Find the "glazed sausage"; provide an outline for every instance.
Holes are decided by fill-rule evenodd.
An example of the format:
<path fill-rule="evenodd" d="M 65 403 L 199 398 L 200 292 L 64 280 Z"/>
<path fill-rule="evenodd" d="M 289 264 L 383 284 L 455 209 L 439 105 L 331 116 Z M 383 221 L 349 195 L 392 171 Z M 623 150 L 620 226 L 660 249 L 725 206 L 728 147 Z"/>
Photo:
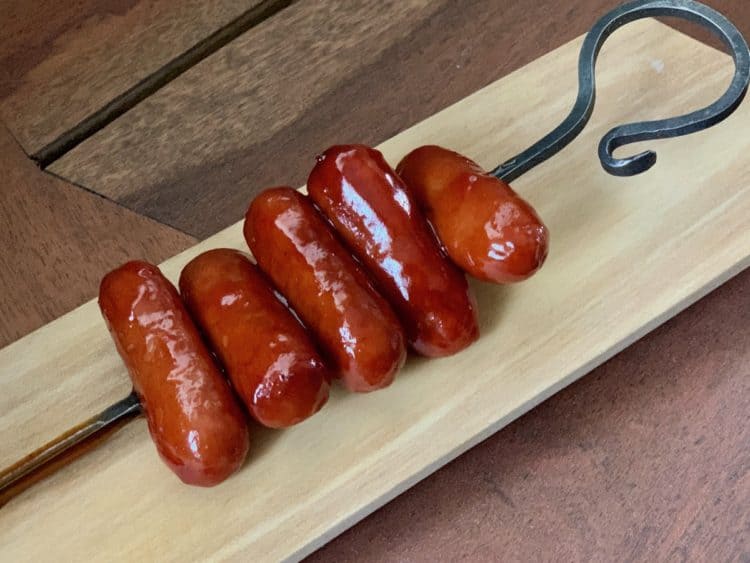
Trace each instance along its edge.
<path fill-rule="evenodd" d="M 249 207 L 244 224 L 244 234 L 261 270 L 266 273 L 317 338 L 328 358 L 339 372 L 346 387 L 353 391 L 369 391 L 389 385 L 405 359 L 404 335 L 397 319 L 387 303 L 372 287 L 362 271 L 338 240 L 308 198 L 289 187 L 268 189 L 258 195 Z"/>
<path fill-rule="evenodd" d="M 228 383 L 217 368 L 172 284 L 162 275 L 158 268 L 145 262 L 136 261 L 127 263 L 105 276 L 100 285 L 99 305 L 117 348 L 130 374 L 134 388 L 144 408 L 150 432 L 161 457 L 184 483 L 202 486 L 213 486 L 224 480 L 241 466 L 248 451 L 249 439 L 245 416 Z"/>
<path fill-rule="evenodd" d="M 303 326 L 276 297 L 267 280 L 244 254 L 233 249 L 214 249 L 195 257 L 183 270 L 179 282 L 180 291 L 186 305 L 224 366 L 236 390 L 253 416 L 263 425 L 275 428 L 287 427 L 305 419 L 319 410 L 328 399 L 329 373 Z"/>
<path fill-rule="evenodd" d="M 479 165 L 464 156 L 437 146 L 423 146 L 409 153 L 397 167 L 398 173 L 412 192 L 434 227 L 447 253 L 458 266 L 474 277 L 496 283 L 509 283 L 526 279 L 541 267 L 548 253 L 549 234 L 547 229 L 533 208 L 515 193 L 508 184 L 487 174 Z"/>
<path fill-rule="evenodd" d="M 329 219 L 358 259 L 363 263 L 379 288 L 392 304 L 404 324 L 410 344 L 418 352 L 427 356 L 446 356 L 457 352 L 475 341 L 479 335 L 475 303 L 463 274 L 443 256 L 438 243 L 400 178 L 388 165 L 379 151 L 362 145 L 332 146 L 320 156 L 308 179 L 308 189 L 310 196 Z"/>

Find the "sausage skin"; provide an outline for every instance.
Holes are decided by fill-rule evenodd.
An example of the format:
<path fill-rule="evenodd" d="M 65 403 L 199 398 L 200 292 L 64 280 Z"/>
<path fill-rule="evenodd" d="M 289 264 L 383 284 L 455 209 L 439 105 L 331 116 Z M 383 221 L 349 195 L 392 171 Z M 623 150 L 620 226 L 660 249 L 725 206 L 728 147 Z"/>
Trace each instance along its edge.
<path fill-rule="evenodd" d="M 195 257 L 183 270 L 179 282 L 180 291 L 186 305 L 225 368 L 232 383 L 253 417 L 263 425 L 274 428 L 288 427 L 305 419 L 321 409 L 328 397 L 330 375 L 303 326 L 276 297 L 267 280 L 244 254 L 233 249 L 214 249 Z"/>
<path fill-rule="evenodd" d="M 447 253 L 458 266 L 471 275 L 482 280 L 498 283 L 510 283 L 527 279 L 542 266 L 548 253 L 549 237 L 548 230 L 532 207 L 514 192 L 508 184 L 488 174 L 473 161 L 455 152 L 436 146 L 424 146 L 416 149 L 403 158 L 397 168 L 398 173 L 411 191 L 433 225 Z"/>
<path fill-rule="evenodd" d="M 403 182 L 389 166 L 379 151 L 362 145 L 332 146 L 320 156 L 309 177 L 307 186 L 310 196 L 332 223 L 351 250 L 364 265 L 379 289 L 391 303 L 404 324 L 410 344 L 420 354 L 433 357 L 446 356 L 460 351 L 476 340 L 479 335 L 475 302 L 464 275 L 441 253 L 440 246 Z"/>
<path fill-rule="evenodd" d="M 184 483 L 211 487 L 221 482 L 242 466 L 249 447 L 249 435 L 245 416 L 229 385 L 213 361 L 175 288 L 161 273 L 157 267 L 145 262 L 135 261 L 127 263 L 106 275 L 100 284 L 99 305 L 116 346 L 130 374 L 134 388 L 144 408 L 150 433 L 162 458 Z"/>
<path fill-rule="evenodd" d="M 279 187 L 266 190 L 257 196 L 249 207 L 244 224 L 244 234 L 261 270 L 266 273 L 313 333 L 347 388 L 357 392 L 371 391 L 389 385 L 405 360 L 405 346 L 402 328 L 386 301 L 372 287 L 362 271 L 338 240 L 329 226 L 307 197 L 288 187 Z"/>

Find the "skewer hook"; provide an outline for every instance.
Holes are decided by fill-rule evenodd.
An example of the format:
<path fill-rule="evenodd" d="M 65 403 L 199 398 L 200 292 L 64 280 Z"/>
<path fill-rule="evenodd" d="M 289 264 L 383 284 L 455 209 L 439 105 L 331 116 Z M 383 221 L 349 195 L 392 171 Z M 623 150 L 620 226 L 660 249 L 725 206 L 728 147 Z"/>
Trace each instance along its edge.
<path fill-rule="evenodd" d="M 693 0 L 637 0 L 623 4 L 602 17 L 587 34 L 579 58 L 579 92 L 571 112 L 560 125 L 532 146 L 495 168 L 490 174 L 509 183 L 557 153 L 570 143 L 584 129 L 592 114 L 596 98 L 595 65 L 602 45 L 613 32 L 629 22 L 648 17 L 670 16 L 685 19 L 706 27 L 721 39 L 730 51 L 735 63 L 735 74 L 728 89 L 717 101 L 706 107 L 678 117 L 621 125 L 610 130 L 600 141 L 598 152 L 601 164 L 608 173 L 619 176 L 632 176 L 649 170 L 656 162 L 656 152 L 649 150 L 627 158 L 614 158 L 613 153 L 617 148 L 634 142 L 682 136 L 708 128 L 727 118 L 741 103 L 747 91 L 750 80 L 750 51 L 747 43 L 740 32 L 726 17 L 709 7 Z"/>

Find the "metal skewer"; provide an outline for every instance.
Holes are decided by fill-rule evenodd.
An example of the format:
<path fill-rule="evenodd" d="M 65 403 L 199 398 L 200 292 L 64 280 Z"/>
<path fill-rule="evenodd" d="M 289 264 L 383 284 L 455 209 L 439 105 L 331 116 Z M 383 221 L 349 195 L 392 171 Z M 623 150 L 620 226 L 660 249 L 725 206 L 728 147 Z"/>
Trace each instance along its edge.
<path fill-rule="evenodd" d="M 142 413 L 142 406 L 136 394 L 132 391 L 131 394 L 111 405 L 103 411 L 64 433 L 0 472 L 0 507 L 12 498 L 59 467 L 80 456 L 133 418 Z"/>
<path fill-rule="evenodd" d="M 546 160 L 567 146 L 584 128 L 591 116 L 595 101 L 595 64 L 603 43 L 618 28 L 632 21 L 646 17 L 669 16 L 690 20 L 707 28 L 720 38 L 730 51 L 735 63 L 735 74 L 727 91 L 715 102 L 707 107 L 679 117 L 624 125 L 613 128 L 602 139 L 599 146 L 599 158 L 605 170 L 613 175 L 631 176 L 648 170 L 656 162 L 656 154 L 650 150 L 631 157 L 619 159 L 613 157 L 613 151 L 619 147 L 633 142 L 680 136 L 706 129 L 726 119 L 742 102 L 750 81 L 750 51 L 746 42 L 736 27 L 720 13 L 694 0 L 637 0 L 622 5 L 601 18 L 585 38 L 579 60 L 579 93 L 571 112 L 561 124 L 538 142 L 493 170 L 491 175 L 509 182 Z M 104 438 L 142 412 L 142 407 L 134 392 L 98 414 L 68 431 L 0 472 L 0 506 L 34 483 L 97 444 Z"/>

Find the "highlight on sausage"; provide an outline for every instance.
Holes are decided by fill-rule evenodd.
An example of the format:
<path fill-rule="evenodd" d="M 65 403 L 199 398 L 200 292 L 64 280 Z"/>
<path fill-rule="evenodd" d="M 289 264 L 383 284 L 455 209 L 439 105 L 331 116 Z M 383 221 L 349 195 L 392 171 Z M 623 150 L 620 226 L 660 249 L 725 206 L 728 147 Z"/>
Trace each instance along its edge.
<path fill-rule="evenodd" d="M 100 285 L 99 306 L 118 350 L 130 374 L 134 388 L 144 408 L 150 433 L 161 457 L 183 482 L 194 485 L 213 486 L 225 480 L 242 465 L 249 447 L 249 435 L 245 416 L 229 385 L 214 362 L 174 287 L 162 274 L 157 267 L 145 262 L 136 261 L 127 263 L 106 275 Z"/>
<path fill-rule="evenodd" d="M 263 425 L 275 428 L 288 427 L 305 419 L 317 412 L 327 402 L 330 375 L 305 328 L 278 299 L 266 279 L 243 253 L 232 249 L 214 249 L 201 254 L 186 265 L 181 274 L 179 284 L 183 300 L 226 370 L 231 382 L 252 416 Z"/>
<path fill-rule="evenodd" d="M 367 392 L 390 385 L 405 359 L 405 346 L 402 328 L 387 302 L 376 292 L 363 272 L 339 241 L 332 230 L 307 197 L 289 187 L 279 187 L 265 190 L 255 198 L 248 209 L 244 225 L 244 236 L 260 267 L 270 278 L 321 344 L 326 357 L 340 376 L 345 386 L 352 391 Z"/>
<path fill-rule="evenodd" d="M 396 170 L 411 191 L 433 226 L 448 255 L 461 269 L 481 280 L 498 283 L 510 283 L 527 279 L 541 267 L 548 253 L 549 237 L 548 230 L 532 207 L 514 192 L 508 184 L 488 174 L 473 161 L 455 152 L 436 146 L 424 146 L 414 150 L 402 159 Z"/>
<path fill-rule="evenodd" d="M 451 355 L 465 348 L 479 337 L 476 306 L 464 275 L 442 255 L 439 245 L 402 181 L 387 163 L 379 151 L 362 145 L 333 146 L 319 156 L 307 182 L 309 195 L 328 218 L 349 248 L 365 267 L 379 289 L 395 309 L 404 326 L 411 346 L 421 354 L 434 357 Z"/>

